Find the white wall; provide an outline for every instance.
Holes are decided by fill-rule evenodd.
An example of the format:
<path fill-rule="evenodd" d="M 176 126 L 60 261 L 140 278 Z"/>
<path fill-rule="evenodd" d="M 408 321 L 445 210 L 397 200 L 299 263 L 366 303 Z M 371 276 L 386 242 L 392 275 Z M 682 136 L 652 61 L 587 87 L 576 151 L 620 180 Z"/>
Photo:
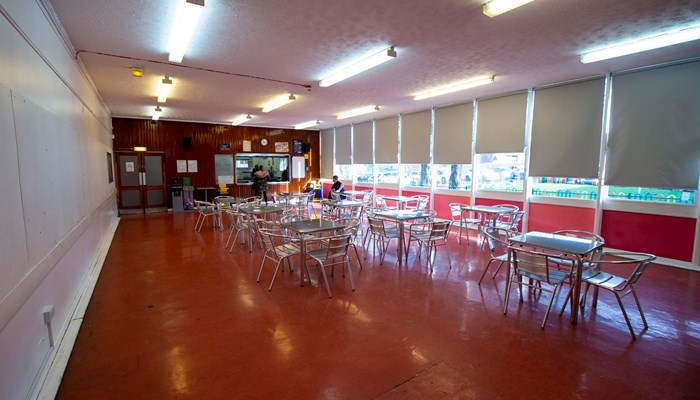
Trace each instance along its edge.
<path fill-rule="evenodd" d="M 106 152 L 112 153 L 110 114 L 74 59 L 69 45 L 64 44 L 51 21 L 51 12 L 45 9 L 45 0 L 0 0 L 0 183 L 3 187 L 0 191 L 0 399 L 19 399 L 34 396 L 57 350 L 49 346 L 48 333 L 42 313 L 45 306 L 55 306 L 52 329 L 55 342 L 62 339 L 92 272 L 99 269 L 98 260 L 116 225 L 117 219 L 114 184 L 108 181 Z"/>

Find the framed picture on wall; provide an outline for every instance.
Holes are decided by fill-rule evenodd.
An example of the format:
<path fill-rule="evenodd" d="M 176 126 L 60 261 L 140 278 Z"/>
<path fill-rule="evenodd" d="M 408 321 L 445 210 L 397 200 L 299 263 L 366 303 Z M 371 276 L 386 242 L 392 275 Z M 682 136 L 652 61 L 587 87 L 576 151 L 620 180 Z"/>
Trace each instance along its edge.
<path fill-rule="evenodd" d="M 112 155 L 110 152 L 106 152 L 107 161 L 108 181 L 109 183 L 113 183 L 114 179 L 113 174 L 113 168 Z"/>
<path fill-rule="evenodd" d="M 293 154 L 302 154 L 303 152 L 303 145 L 302 141 L 297 139 L 293 139 Z"/>

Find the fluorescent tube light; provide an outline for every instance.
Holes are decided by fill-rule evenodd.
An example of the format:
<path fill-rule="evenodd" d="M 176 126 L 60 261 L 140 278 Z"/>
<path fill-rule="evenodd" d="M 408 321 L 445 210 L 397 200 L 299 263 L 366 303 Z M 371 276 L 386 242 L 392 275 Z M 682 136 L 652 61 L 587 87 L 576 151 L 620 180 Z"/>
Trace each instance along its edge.
<path fill-rule="evenodd" d="M 373 112 L 379 111 L 379 105 L 371 105 L 367 106 L 340 113 L 336 116 L 338 120 L 366 114 Z"/>
<path fill-rule="evenodd" d="M 159 120 L 162 110 L 160 106 L 156 106 L 154 112 L 152 116 L 152 120 L 155 121 Z"/>
<path fill-rule="evenodd" d="M 524 5 L 535 0 L 494 0 L 483 5 L 483 13 L 488 16 L 492 18 Z"/>
<path fill-rule="evenodd" d="M 204 7 L 204 0 L 180 0 L 175 21 L 172 28 L 169 45 L 169 61 L 175 63 L 181 63 L 197 24 Z"/>
<path fill-rule="evenodd" d="M 441 87 L 420 93 L 414 96 L 414 100 L 421 100 L 442 95 L 459 91 L 471 88 L 488 84 L 494 82 L 495 77 L 489 77 L 489 78 L 458 83 L 446 86 Z"/>
<path fill-rule="evenodd" d="M 250 114 L 246 114 L 248 115 L 242 115 L 234 119 L 231 123 L 234 126 L 240 125 L 244 123 L 253 118 Z"/>
<path fill-rule="evenodd" d="M 367 70 L 372 68 L 392 59 L 396 58 L 396 52 L 392 46 L 349 66 L 334 73 L 323 79 L 319 83 L 319 87 L 328 87 L 334 84 Z"/>
<path fill-rule="evenodd" d="M 300 124 L 294 126 L 295 129 L 303 129 L 316 125 L 320 125 L 320 121 L 316 120 L 312 120 L 310 121 L 304 122 Z"/>
<path fill-rule="evenodd" d="M 167 99 L 170 89 L 172 86 L 172 80 L 167 76 L 165 76 L 162 80 L 158 90 L 158 96 L 157 101 L 160 103 L 165 103 Z"/>
<path fill-rule="evenodd" d="M 289 94 L 291 95 L 286 95 L 280 96 L 274 99 L 263 106 L 262 112 L 266 113 L 285 105 L 297 99 L 293 94 Z"/>
<path fill-rule="evenodd" d="M 147 151 L 147 147 L 143 147 L 137 146 L 133 148 L 133 151 L 142 152 L 143 152 Z"/>
<path fill-rule="evenodd" d="M 628 42 L 602 49 L 584 53 L 580 57 L 580 62 L 585 64 L 603 60 L 632 54 L 700 39 L 700 26 L 695 26 L 689 28 L 661 33 L 661 34 Z"/>

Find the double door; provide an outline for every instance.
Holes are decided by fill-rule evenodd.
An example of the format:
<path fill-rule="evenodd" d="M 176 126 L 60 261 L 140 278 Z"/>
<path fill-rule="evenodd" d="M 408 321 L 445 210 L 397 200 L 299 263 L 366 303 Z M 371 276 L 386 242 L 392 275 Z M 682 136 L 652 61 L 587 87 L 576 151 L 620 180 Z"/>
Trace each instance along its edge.
<path fill-rule="evenodd" d="M 161 153 L 118 152 L 116 155 L 118 167 L 117 169 L 119 209 L 120 214 L 128 214 L 167 211 L 167 202 L 164 171 L 165 155 Z"/>

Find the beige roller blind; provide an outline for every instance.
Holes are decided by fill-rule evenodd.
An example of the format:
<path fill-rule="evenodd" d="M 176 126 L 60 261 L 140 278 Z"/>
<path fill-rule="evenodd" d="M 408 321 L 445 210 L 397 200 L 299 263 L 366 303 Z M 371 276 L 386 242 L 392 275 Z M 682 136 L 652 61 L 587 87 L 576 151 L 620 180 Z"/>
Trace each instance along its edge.
<path fill-rule="evenodd" d="M 430 163 L 430 140 L 431 110 L 408 114 L 401 115 L 401 164 L 426 164 Z"/>
<path fill-rule="evenodd" d="M 598 174 L 602 133 L 602 120 L 605 82 L 603 78 L 545 89 L 535 91 L 530 158 L 530 176 L 590 178 L 597 178 Z"/>
<path fill-rule="evenodd" d="M 392 117 L 375 121 L 375 161 L 379 164 L 394 164 L 398 162 L 398 117 Z"/>
<path fill-rule="evenodd" d="M 477 102 L 477 111 L 476 153 L 513 153 L 524 152 L 524 136 L 526 125 L 526 109 L 527 92 Z"/>
<path fill-rule="evenodd" d="M 610 132 L 608 138 L 605 185 L 650 187 L 664 187 L 682 189 L 697 189 L 700 170 L 700 62 L 690 63 L 613 76 Z"/>
<path fill-rule="evenodd" d="M 350 124 L 345 126 L 335 128 L 335 160 L 336 164 L 352 164 L 351 156 L 352 152 L 351 141 L 351 128 Z"/>
<path fill-rule="evenodd" d="M 471 164 L 473 121 L 473 103 L 458 105 L 436 109 L 434 126 L 433 161 L 436 164 Z"/>
<path fill-rule="evenodd" d="M 324 130 L 320 131 L 321 141 L 321 178 L 326 178 L 331 179 L 333 175 L 333 169 L 334 133 L 333 128 Z"/>
<path fill-rule="evenodd" d="M 373 131 L 373 121 L 369 121 L 353 125 L 353 147 L 354 149 L 353 160 L 355 164 L 373 164 L 373 139 L 372 135 Z"/>

